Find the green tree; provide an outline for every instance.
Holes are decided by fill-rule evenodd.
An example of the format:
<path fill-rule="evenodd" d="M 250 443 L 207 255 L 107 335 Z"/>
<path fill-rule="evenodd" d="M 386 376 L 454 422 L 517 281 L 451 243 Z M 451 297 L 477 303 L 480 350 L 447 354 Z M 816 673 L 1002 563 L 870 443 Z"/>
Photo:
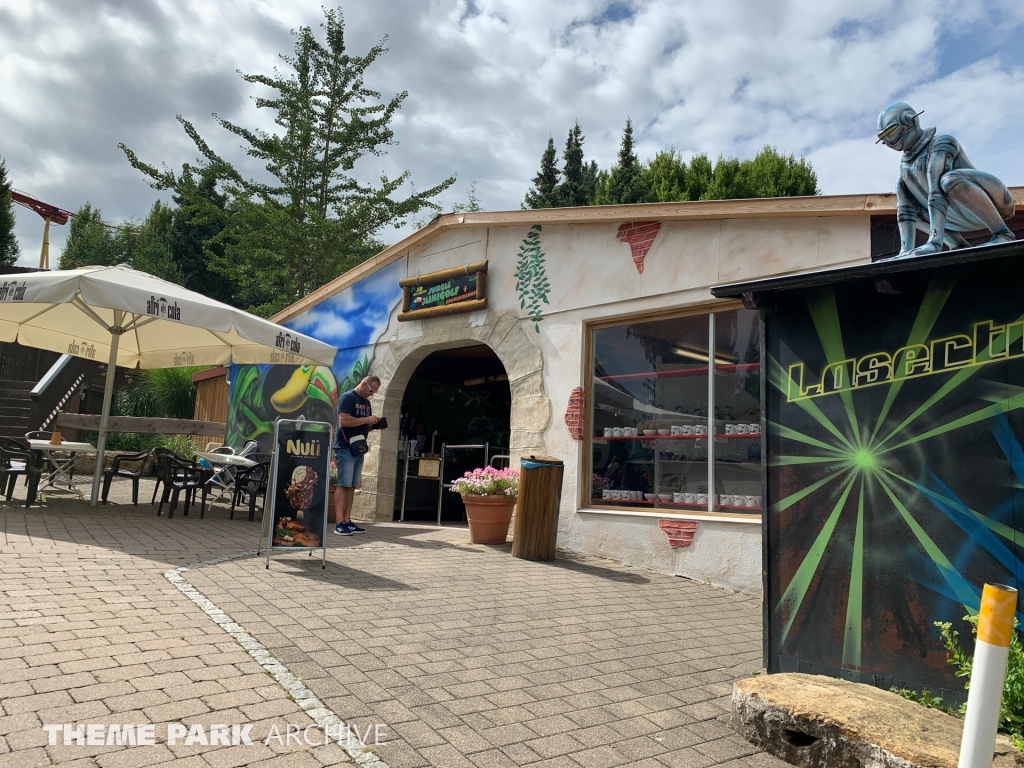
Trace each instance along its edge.
<path fill-rule="evenodd" d="M 433 198 L 454 183 L 454 176 L 425 191 L 404 197 L 398 194 L 411 175 L 407 171 L 392 179 L 382 174 L 377 184 L 363 184 L 351 173 L 361 157 L 379 155 L 395 141 L 391 123 L 407 95 L 405 91 L 385 101 L 364 83 L 366 69 L 387 51 L 380 42 L 362 56 L 347 54 L 341 12 L 326 8 L 322 44 L 307 26 L 296 31 L 293 56 L 281 56 L 292 72 L 241 75 L 246 82 L 267 87 L 272 94 L 255 99 L 256 107 L 272 111 L 278 131 L 251 130 L 218 117 L 221 127 L 243 139 L 247 154 L 262 161 L 272 181 L 247 180 L 204 141 L 190 122 L 177 118 L 202 155 L 199 166 L 185 163 L 180 174 L 146 164 L 122 143 L 130 164 L 148 176 L 156 189 L 172 189 L 192 214 L 194 223 L 222 227 L 210 242 L 224 248 L 221 255 L 213 246 L 205 248 L 212 268 L 235 283 L 233 302 L 265 316 L 274 313 L 375 253 L 380 248 L 373 235 L 386 226 L 400 227 L 407 218 L 424 209 L 440 210 Z M 203 180 L 214 178 L 228 199 L 222 209 L 200 191 Z"/>
<path fill-rule="evenodd" d="M 550 136 L 547 145 L 542 157 L 540 169 L 533 180 L 533 187 L 527 192 L 522 207 L 526 209 L 534 209 L 558 207 L 560 204 L 558 190 L 560 172 L 557 166 L 557 155 L 553 140 Z"/>
<path fill-rule="evenodd" d="M 706 153 L 700 153 L 691 158 L 685 177 L 687 200 L 698 200 L 707 199 L 706 194 L 714 177 L 714 166 L 708 157 Z"/>
<path fill-rule="evenodd" d="M 649 161 L 643 169 L 652 202 L 666 202 L 685 201 L 690 199 L 686 183 L 687 169 L 685 161 L 673 148 L 668 151 L 658 152 L 653 160 Z"/>
<path fill-rule="evenodd" d="M 0 156 L 0 265 L 9 266 L 15 264 L 20 254 L 20 248 L 14 231 L 15 219 L 13 204 L 10 193 L 11 186 L 7 177 L 7 170 L 4 160 Z"/>
<path fill-rule="evenodd" d="M 215 178 L 208 175 L 199 180 L 193 193 L 194 199 L 201 202 L 201 206 L 191 205 L 183 195 L 174 195 L 174 201 L 177 205 L 173 212 L 169 235 L 171 254 L 180 275 L 180 284 L 190 290 L 196 291 L 224 303 L 232 304 L 237 290 L 237 285 L 223 274 L 212 269 L 209 262 L 224 258 L 224 245 L 218 238 L 224 227 L 224 211 L 227 201 L 227 196 L 217 191 Z M 205 208 L 215 211 L 216 215 L 204 216 Z"/>
<path fill-rule="evenodd" d="M 601 205 L 642 203 L 650 201 L 650 192 L 647 187 L 644 169 L 636 156 L 631 119 L 627 118 L 618 154 L 616 165 L 600 181 L 595 197 L 595 202 Z"/>
<path fill-rule="evenodd" d="M 597 164 L 593 161 L 589 164 L 584 161 L 583 145 L 585 138 L 577 121 L 569 131 L 563 156 L 564 166 L 563 174 L 564 180 L 558 190 L 559 205 L 569 207 L 589 205 L 593 203 L 598 172 Z"/>
<path fill-rule="evenodd" d="M 455 203 L 452 207 L 452 213 L 464 213 L 479 212 L 483 210 L 480 204 L 480 201 L 477 195 L 477 186 L 478 182 L 475 180 L 471 180 L 467 196 L 467 201 L 464 203 Z"/>
<path fill-rule="evenodd" d="M 63 270 L 94 265 L 110 265 L 118 263 L 117 254 L 110 231 L 103 221 L 101 211 L 86 202 L 70 220 L 68 233 L 59 260 L 59 269 Z"/>

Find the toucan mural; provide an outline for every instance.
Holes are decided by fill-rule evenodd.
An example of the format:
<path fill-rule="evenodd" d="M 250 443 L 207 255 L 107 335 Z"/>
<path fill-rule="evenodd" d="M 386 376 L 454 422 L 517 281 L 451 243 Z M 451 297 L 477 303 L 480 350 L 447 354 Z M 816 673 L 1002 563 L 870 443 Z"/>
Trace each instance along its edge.
<path fill-rule="evenodd" d="M 228 445 L 239 447 L 249 440 L 257 440 L 260 452 L 270 452 L 275 421 L 281 418 L 334 422 L 339 394 L 351 389 L 370 371 L 377 344 L 386 331 L 401 302 L 402 294 L 398 281 L 405 275 L 405 263 L 400 260 L 327 299 L 283 325 L 339 348 L 333 366 L 244 365 L 232 367 L 226 441 Z"/>

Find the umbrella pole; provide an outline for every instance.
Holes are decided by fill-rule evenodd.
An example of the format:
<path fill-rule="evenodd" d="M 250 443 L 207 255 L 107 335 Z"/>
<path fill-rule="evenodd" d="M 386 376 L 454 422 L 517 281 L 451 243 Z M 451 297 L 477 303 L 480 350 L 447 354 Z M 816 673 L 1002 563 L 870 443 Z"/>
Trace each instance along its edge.
<path fill-rule="evenodd" d="M 123 311 L 115 311 L 114 326 L 111 330 L 111 341 L 110 350 L 101 416 L 100 427 L 97 442 L 97 450 L 90 504 L 97 507 L 100 482 L 103 472 L 103 459 L 105 447 L 108 421 L 111 407 L 114 383 L 116 376 L 116 364 L 119 342 L 122 331 L 120 327 L 124 315 Z"/>

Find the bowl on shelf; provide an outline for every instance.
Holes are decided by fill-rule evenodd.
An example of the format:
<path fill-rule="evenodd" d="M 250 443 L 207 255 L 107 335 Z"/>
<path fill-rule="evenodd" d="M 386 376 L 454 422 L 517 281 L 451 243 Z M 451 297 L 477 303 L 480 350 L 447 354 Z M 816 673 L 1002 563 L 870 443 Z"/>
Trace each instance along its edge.
<path fill-rule="evenodd" d="M 644 429 L 641 433 L 645 436 L 651 436 L 656 435 L 658 434 L 658 430 L 654 429 Z"/>
<path fill-rule="evenodd" d="M 658 494 L 650 493 L 645 493 L 644 496 L 645 500 L 649 502 L 653 502 L 658 500 Z"/>
<path fill-rule="evenodd" d="M 657 495 L 661 502 L 671 502 L 673 497 L 673 493 L 662 493 Z"/>
<path fill-rule="evenodd" d="M 659 429 L 658 428 L 657 433 L 662 436 L 668 436 L 671 434 L 671 430 L 667 428 L 663 429 Z"/>

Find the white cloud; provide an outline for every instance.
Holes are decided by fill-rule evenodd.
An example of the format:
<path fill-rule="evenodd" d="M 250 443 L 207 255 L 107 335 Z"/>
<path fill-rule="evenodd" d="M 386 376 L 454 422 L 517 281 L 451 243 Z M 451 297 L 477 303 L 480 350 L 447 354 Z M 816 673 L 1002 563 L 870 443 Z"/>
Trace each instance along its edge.
<path fill-rule="evenodd" d="M 362 0 L 344 6 L 350 51 L 360 54 L 387 34 L 390 52 L 369 70 L 369 84 L 386 94 L 410 91 L 395 128 L 400 144 L 383 157 L 366 159 L 358 170 L 365 179 L 409 169 L 419 190 L 457 172 L 461 181 L 442 200 L 447 206 L 464 199 L 471 178 L 488 210 L 518 208 L 550 133 L 560 147 L 573 120 L 579 120 L 587 137 L 585 152 L 605 167 L 613 162 L 624 119 L 632 116 L 642 157 L 671 146 L 683 152 L 750 156 L 766 143 L 814 161 L 824 193 L 888 191 L 895 180 L 897 157 L 873 142 L 875 117 L 886 104 L 901 98 L 926 111 L 927 121 L 959 137 L 974 163 L 1013 184 L 1024 184 L 1024 155 L 1016 146 L 1024 113 L 1024 6 L 1017 1 L 863 0 L 859 3 L 642 0 L 567 0 L 557 3 L 516 0 L 394 0 L 385 4 Z M 123 140 L 146 161 L 176 166 L 197 156 L 173 118 L 178 113 L 192 120 L 215 148 L 257 175 L 261 169 L 240 152 L 236 138 L 220 130 L 209 115 L 213 111 L 246 125 L 272 126 L 250 103 L 258 89 L 243 83 L 234 71 L 268 72 L 291 47 L 288 29 L 321 22 L 320 1 L 250 0 L 75 3 L 70 0 L 0 0 L 0 143 L 15 186 L 71 210 L 89 200 L 113 220 L 144 216 L 156 196 L 115 147 Z M 19 209 L 19 231 L 26 263 L 35 259 L 42 226 L 36 215 Z M 52 228 L 54 258 L 64 229 Z M 389 242 L 410 231 L 381 232 Z"/>

